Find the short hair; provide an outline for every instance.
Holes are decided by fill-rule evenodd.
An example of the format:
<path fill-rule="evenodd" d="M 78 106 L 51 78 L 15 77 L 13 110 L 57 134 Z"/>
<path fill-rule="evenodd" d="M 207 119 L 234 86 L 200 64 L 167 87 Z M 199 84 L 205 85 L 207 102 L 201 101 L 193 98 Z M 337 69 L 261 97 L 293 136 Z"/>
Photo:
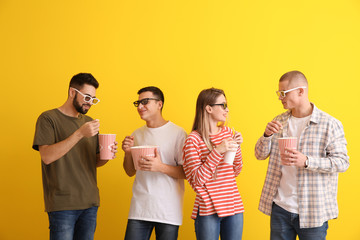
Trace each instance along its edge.
<path fill-rule="evenodd" d="M 147 86 L 149 87 L 145 87 L 141 89 L 136 93 L 139 94 L 140 94 L 144 92 L 152 92 L 153 95 L 157 97 L 161 102 L 162 100 L 162 106 L 161 111 L 164 105 L 164 95 L 162 91 L 157 87 L 153 86 Z"/>
<path fill-rule="evenodd" d="M 308 85 L 308 82 L 305 76 L 302 72 L 298 71 L 294 70 L 296 71 L 290 71 L 282 75 L 279 81 L 279 82 L 288 81 L 289 81 L 289 84 L 296 81 L 300 81 Z"/>
<path fill-rule="evenodd" d="M 93 86 L 96 90 L 99 86 L 99 85 L 98 81 L 94 78 L 92 74 L 88 73 L 80 73 L 73 76 L 70 82 L 69 87 L 72 87 L 77 89 L 81 88 L 84 84 L 87 84 Z"/>

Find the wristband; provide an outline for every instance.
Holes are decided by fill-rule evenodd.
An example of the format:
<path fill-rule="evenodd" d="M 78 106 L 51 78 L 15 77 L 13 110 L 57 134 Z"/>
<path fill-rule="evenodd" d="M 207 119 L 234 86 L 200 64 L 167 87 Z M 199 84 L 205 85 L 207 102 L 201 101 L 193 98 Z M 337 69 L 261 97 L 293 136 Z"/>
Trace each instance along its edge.
<path fill-rule="evenodd" d="M 309 163 L 309 159 L 307 158 L 305 162 L 305 168 L 308 168 Z"/>

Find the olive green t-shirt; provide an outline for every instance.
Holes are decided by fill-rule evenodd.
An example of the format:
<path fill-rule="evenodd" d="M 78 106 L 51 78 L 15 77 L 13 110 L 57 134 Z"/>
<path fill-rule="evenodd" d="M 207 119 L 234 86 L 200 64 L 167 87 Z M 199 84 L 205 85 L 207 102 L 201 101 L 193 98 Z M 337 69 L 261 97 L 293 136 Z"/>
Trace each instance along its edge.
<path fill-rule="evenodd" d="M 63 157 L 48 165 L 41 161 L 42 165 L 42 174 L 45 208 L 46 212 L 69 210 L 77 210 L 89 208 L 95 206 L 99 206 L 99 191 L 97 187 L 96 168 L 96 156 L 98 152 L 98 136 L 94 136 L 89 138 L 84 137 L 67 153 Z M 66 139 L 85 123 L 93 119 L 80 113 L 78 117 L 71 117 L 64 114 L 56 108 L 45 112 L 40 115 L 37 121 L 35 135 L 33 145 L 33 149 L 38 150 L 40 145 L 49 145 L 57 143 Z"/>

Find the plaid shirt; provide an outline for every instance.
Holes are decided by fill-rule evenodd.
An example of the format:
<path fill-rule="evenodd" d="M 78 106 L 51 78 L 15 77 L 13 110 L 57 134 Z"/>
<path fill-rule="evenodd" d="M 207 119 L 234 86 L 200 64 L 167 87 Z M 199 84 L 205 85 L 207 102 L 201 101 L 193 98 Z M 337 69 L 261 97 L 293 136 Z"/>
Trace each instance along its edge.
<path fill-rule="evenodd" d="M 338 172 L 345 172 L 349 166 L 349 158 L 347 154 L 346 141 L 344 135 L 344 131 L 341 122 L 322 111 L 313 104 L 313 111 L 309 123 L 301 134 L 298 146 L 300 152 L 308 157 L 308 168 L 297 167 L 297 178 L 298 200 L 300 228 L 305 228 L 320 227 L 325 222 L 338 216 L 337 196 L 338 176 Z M 291 115 L 290 110 L 274 118 L 280 122 L 283 127 L 279 132 L 274 134 L 270 137 L 262 137 L 257 141 L 255 149 L 255 155 L 258 160 L 266 160 L 270 155 L 266 179 L 262 190 L 259 207 L 259 210 L 267 215 L 271 215 L 272 204 L 280 184 L 281 172 L 280 156 L 277 139 L 280 137 L 286 137 L 288 132 L 288 121 Z"/>

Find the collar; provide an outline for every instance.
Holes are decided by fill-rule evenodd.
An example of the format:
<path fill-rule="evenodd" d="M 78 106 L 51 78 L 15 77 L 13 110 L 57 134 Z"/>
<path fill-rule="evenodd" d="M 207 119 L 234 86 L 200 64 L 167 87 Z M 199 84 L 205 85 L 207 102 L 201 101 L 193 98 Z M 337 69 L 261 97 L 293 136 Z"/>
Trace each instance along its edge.
<path fill-rule="evenodd" d="M 312 114 L 311 112 L 310 122 L 312 122 L 316 124 L 319 123 L 320 119 L 320 110 L 316 107 L 314 103 L 309 103 L 312 105 L 313 109 Z M 290 118 L 291 114 L 291 110 L 288 110 L 288 111 L 284 113 L 284 115 L 287 119 Z"/>

